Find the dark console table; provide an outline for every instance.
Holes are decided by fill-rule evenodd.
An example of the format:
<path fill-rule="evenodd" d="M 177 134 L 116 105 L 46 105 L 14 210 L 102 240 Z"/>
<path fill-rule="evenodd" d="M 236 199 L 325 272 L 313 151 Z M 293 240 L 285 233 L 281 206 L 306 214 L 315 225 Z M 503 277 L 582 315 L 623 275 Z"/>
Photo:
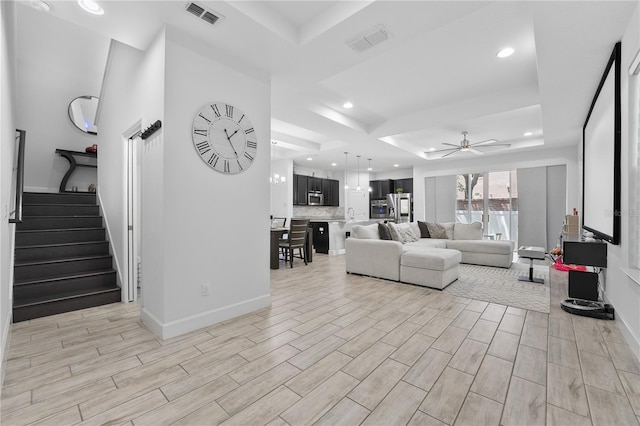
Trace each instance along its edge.
<path fill-rule="evenodd" d="M 74 192 L 66 190 L 66 186 L 68 181 L 70 177 L 77 167 L 84 167 L 97 168 L 97 165 L 91 164 L 78 164 L 75 157 L 82 157 L 97 158 L 97 153 L 92 153 L 75 151 L 60 149 L 56 149 L 56 153 L 68 160 L 70 166 L 68 170 L 65 175 L 64 175 L 60 184 L 59 192 L 63 193 L 66 192 Z"/>

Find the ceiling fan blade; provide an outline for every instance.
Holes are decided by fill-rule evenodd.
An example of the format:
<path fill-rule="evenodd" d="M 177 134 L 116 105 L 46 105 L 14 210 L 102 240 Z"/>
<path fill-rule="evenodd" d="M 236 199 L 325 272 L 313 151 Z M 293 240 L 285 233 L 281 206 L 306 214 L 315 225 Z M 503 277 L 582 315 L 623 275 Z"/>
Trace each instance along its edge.
<path fill-rule="evenodd" d="M 509 147 L 512 145 L 510 144 L 493 144 L 485 146 L 486 147 Z"/>
<path fill-rule="evenodd" d="M 439 158 L 444 158 L 455 153 L 456 152 L 458 152 L 457 148 L 456 150 L 452 150 L 452 151 L 446 154 Z"/>
<path fill-rule="evenodd" d="M 451 146 L 458 148 L 461 146 L 449 143 L 442 143 L 442 145 L 446 145 Z"/>
<path fill-rule="evenodd" d="M 484 153 L 478 150 L 471 147 L 470 146 L 468 150 L 473 153 L 477 155 L 483 155 Z"/>
<path fill-rule="evenodd" d="M 488 139 L 483 141 L 472 143 L 469 145 L 475 146 L 479 145 L 488 144 L 494 142 L 498 142 L 498 140 L 494 139 Z"/>

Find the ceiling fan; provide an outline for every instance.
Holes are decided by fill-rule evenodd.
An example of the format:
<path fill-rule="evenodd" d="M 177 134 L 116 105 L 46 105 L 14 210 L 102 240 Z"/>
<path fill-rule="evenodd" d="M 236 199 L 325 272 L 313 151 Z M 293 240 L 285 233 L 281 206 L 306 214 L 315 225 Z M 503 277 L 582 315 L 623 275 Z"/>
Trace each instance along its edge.
<path fill-rule="evenodd" d="M 468 132 L 466 131 L 461 132 L 463 136 L 463 140 L 457 145 L 449 143 L 443 143 L 441 144 L 455 147 L 441 150 L 426 152 L 427 155 L 442 152 L 448 152 L 448 153 L 437 158 L 444 158 L 457 152 L 470 152 L 477 155 L 481 155 L 485 153 L 477 149 L 477 147 L 501 147 L 506 148 L 510 147 L 510 144 L 499 144 L 493 143 L 499 141 L 495 139 L 490 139 L 474 143 L 470 143 L 467 138 Z"/>

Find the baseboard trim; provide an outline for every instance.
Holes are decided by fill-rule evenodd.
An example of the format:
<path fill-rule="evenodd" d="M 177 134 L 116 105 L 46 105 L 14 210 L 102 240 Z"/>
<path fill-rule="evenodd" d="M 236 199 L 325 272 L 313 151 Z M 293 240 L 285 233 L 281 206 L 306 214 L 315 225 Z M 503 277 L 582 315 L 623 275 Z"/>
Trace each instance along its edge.
<path fill-rule="evenodd" d="M 3 326 L 2 339 L 0 349 L 0 358 L 1 362 L 0 369 L 0 398 L 2 393 L 1 390 L 3 386 L 5 377 L 7 357 L 8 356 L 10 341 L 9 337 L 11 332 L 12 322 L 12 315 L 13 314 L 9 313 Z"/>
<path fill-rule="evenodd" d="M 636 358 L 640 361 L 640 340 L 632 333 L 631 329 L 626 322 L 624 318 L 620 316 L 618 310 L 615 313 L 615 322 L 619 329 L 623 335 L 626 341 Z M 606 295 L 606 292 L 602 292 L 603 299 L 606 303 L 610 303 Z"/>
<path fill-rule="evenodd" d="M 212 325 L 271 305 L 271 295 L 268 294 L 231 305 L 225 306 L 193 315 L 166 323 L 164 323 L 145 308 L 142 309 L 141 316 L 143 323 L 152 331 L 164 340 Z"/>
<path fill-rule="evenodd" d="M 118 261 L 117 252 L 113 244 L 114 239 L 112 236 L 107 215 L 104 214 L 103 204 L 100 191 L 98 190 L 96 194 L 96 198 L 98 205 L 99 211 L 104 223 L 107 239 L 114 264 L 114 269 L 116 270 L 117 282 L 123 293 L 126 282 L 124 278 L 122 269 Z M 124 302 L 124 294 L 121 298 Z"/>

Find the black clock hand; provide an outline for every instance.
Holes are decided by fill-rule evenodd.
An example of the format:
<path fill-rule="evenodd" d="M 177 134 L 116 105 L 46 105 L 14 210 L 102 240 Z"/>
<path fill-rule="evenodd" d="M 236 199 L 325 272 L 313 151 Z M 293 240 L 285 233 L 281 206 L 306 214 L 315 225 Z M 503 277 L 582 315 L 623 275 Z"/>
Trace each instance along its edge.
<path fill-rule="evenodd" d="M 228 137 L 229 139 L 235 135 L 240 129 L 237 129 L 236 131 L 229 136 Z"/>
<path fill-rule="evenodd" d="M 224 131 L 228 141 L 230 144 L 233 150 L 233 151 L 237 158 L 238 158 L 238 155 L 230 139 L 230 137 L 227 132 L 226 128 L 225 127 Z M 230 135 L 233 136 L 233 135 L 234 134 Z"/>

